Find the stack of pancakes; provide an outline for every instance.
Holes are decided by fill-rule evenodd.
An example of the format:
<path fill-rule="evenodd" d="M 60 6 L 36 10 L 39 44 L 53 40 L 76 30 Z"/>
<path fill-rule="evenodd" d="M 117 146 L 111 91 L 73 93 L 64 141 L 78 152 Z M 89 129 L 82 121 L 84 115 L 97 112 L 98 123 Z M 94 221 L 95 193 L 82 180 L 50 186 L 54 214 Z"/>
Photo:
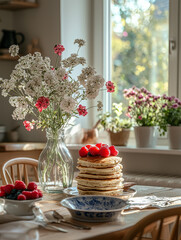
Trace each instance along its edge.
<path fill-rule="evenodd" d="M 117 195 L 123 192 L 123 187 L 122 168 L 123 168 L 121 164 L 122 159 L 120 157 L 112 156 L 104 158 L 99 156 L 95 157 L 91 157 L 87 156 L 89 157 L 83 157 L 78 159 L 78 165 L 77 167 L 80 171 L 76 179 L 77 181 L 77 188 L 79 192 L 79 194 L 84 195 Z"/>

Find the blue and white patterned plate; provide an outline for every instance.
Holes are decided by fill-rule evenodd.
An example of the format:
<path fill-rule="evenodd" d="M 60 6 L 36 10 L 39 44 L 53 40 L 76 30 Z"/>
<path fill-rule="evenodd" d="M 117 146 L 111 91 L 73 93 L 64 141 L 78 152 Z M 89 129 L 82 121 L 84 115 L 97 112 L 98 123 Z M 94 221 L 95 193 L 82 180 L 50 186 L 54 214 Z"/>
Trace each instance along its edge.
<path fill-rule="evenodd" d="M 112 221 L 116 220 L 119 216 L 124 207 L 128 206 L 127 202 L 119 198 L 107 196 L 95 196 L 85 195 L 83 196 L 77 196 L 63 199 L 61 202 L 61 205 L 68 209 L 74 219 L 81 221 L 94 222 L 105 222 Z"/>
<path fill-rule="evenodd" d="M 113 197 L 118 197 L 124 200 L 127 200 L 132 197 L 136 194 L 136 190 L 132 188 L 129 188 L 129 189 L 118 195 L 117 195 Z M 79 194 L 77 188 L 78 187 L 70 187 L 63 190 L 63 192 L 68 196 L 78 196 Z"/>

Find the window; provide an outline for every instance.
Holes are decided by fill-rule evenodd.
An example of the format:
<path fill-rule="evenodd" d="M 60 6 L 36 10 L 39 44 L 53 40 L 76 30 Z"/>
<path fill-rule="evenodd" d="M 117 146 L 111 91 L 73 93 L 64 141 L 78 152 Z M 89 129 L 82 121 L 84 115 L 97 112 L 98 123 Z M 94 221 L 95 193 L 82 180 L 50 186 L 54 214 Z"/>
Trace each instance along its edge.
<path fill-rule="evenodd" d="M 110 77 L 117 85 L 117 91 L 111 96 L 106 97 L 112 99 L 108 101 L 110 110 L 111 106 L 110 102 L 119 102 L 124 100 L 122 92 L 124 88 L 129 88 L 133 86 L 141 87 L 143 86 L 155 94 L 164 94 L 164 93 L 181 97 L 181 80 L 179 81 L 179 62 L 179 21 L 181 21 L 179 14 L 181 5 L 179 0 L 109 0 L 104 1 L 105 16 L 105 28 L 104 35 L 108 34 L 109 53 L 111 60 L 108 67 L 110 71 L 107 75 L 108 79 Z M 106 23 L 109 18 L 109 24 Z"/>

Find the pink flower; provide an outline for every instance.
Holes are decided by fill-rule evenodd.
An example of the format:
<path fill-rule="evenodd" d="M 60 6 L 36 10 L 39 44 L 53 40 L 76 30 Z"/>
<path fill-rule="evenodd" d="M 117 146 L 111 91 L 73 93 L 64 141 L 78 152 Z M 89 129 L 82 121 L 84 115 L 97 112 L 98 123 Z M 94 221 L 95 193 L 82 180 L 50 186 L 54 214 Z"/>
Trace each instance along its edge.
<path fill-rule="evenodd" d="M 176 103 L 174 103 L 171 107 L 172 108 L 176 108 L 174 109 L 178 108 L 179 105 Z"/>
<path fill-rule="evenodd" d="M 24 121 L 23 124 L 25 127 L 27 131 L 30 131 L 35 127 L 33 126 L 34 124 L 28 121 Z"/>
<path fill-rule="evenodd" d="M 128 118 L 132 118 L 130 114 L 131 113 L 126 113 L 126 115 Z"/>
<path fill-rule="evenodd" d="M 114 92 L 115 91 L 115 87 L 113 82 L 109 81 L 107 82 L 106 83 L 107 92 Z"/>
<path fill-rule="evenodd" d="M 57 45 L 55 45 L 54 48 L 54 52 L 60 56 L 61 56 L 62 53 L 65 49 L 63 45 L 59 44 Z"/>
<path fill-rule="evenodd" d="M 138 115 L 138 119 L 141 120 L 142 120 L 141 114 L 139 117 Z"/>
<path fill-rule="evenodd" d="M 55 70 L 54 66 L 53 68 L 52 66 L 51 70 Z"/>
<path fill-rule="evenodd" d="M 39 112 L 42 112 L 42 110 L 47 108 L 49 105 L 49 98 L 47 98 L 43 96 L 39 98 L 38 99 L 35 105 L 38 109 Z"/>
<path fill-rule="evenodd" d="M 66 73 L 62 79 L 65 80 L 69 79 L 68 78 L 68 74 Z"/>
<path fill-rule="evenodd" d="M 77 110 L 79 114 L 80 115 L 85 116 L 89 113 L 88 112 L 86 108 L 86 106 L 79 105 L 79 108 L 78 106 Z"/>
<path fill-rule="evenodd" d="M 123 33 L 124 38 L 125 37 L 129 36 L 128 35 L 128 34 L 125 30 Z"/>

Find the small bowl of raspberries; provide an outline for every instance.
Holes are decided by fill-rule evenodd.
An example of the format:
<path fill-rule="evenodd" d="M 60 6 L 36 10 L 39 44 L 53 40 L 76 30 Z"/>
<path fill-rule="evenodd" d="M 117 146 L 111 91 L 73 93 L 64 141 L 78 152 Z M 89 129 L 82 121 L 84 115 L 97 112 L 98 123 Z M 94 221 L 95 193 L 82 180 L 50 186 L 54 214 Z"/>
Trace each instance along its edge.
<path fill-rule="evenodd" d="M 32 208 L 35 202 L 41 200 L 43 196 L 42 192 L 39 190 L 37 184 L 34 182 L 30 182 L 26 187 L 26 185 L 23 181 L 17 180 L 14 184 L 10 184 L 6 185 L 0 187 L 0 197 L 4 203 L 4 209 L 8 215 L 9 214 L 19 216 L 29 216 L 33 215 Z"/>

